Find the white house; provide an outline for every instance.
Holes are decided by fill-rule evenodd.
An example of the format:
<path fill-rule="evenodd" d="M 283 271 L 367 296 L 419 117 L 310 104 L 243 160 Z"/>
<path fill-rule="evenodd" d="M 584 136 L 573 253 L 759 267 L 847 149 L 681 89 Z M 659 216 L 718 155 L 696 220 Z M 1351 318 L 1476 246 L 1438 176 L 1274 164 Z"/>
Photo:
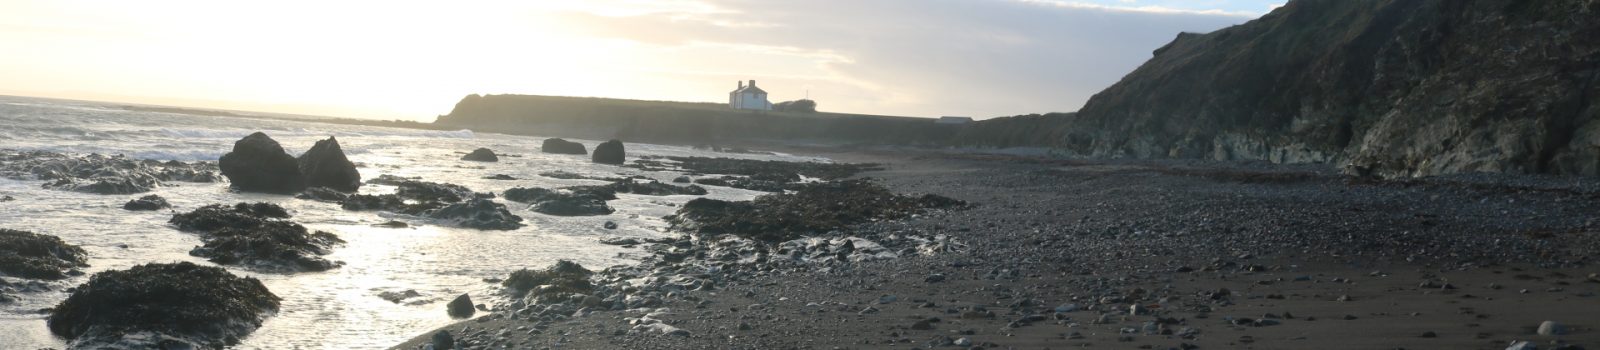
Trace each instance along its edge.
<path fill-rule="evenodd" d="M 766 92 L 756 87 L 756 80 L 750 80 L 747 87 L 743 81 L 739 81 L 737 89 L 729 93 L 729 106 L 734 109 L 757 110 L 773 110 L 773 105 L 768 100 Z"/>
<path fill-rule="evenodd" d="M 971 117 L 949 116 L 944 116 L 935 121 L 936 124 L 947 125 L 961 125 L 973 122 L 973 120 Z"/>

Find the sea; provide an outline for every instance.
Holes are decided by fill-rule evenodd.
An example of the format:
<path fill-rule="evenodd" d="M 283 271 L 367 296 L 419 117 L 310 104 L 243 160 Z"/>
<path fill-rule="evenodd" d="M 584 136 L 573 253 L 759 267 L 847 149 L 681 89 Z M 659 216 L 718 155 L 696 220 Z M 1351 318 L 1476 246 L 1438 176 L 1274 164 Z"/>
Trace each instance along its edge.
<path fill-rule="evenodd" d="M 465 292 L 477 302 L 492 304 L 507 302 L 486 279 L 501 278 L 520 268 L 542 268 L 564 258 L 594 269 L 634 262 L 646 255 L 640 249 L 598 244 L 598 239 L 613 236 L 647 238 L 669 237 L 664 217 L 695 196 L 647 196 L 619 194 L 620 199 L 608 202 L 617 212 L 606 216 L 558 217 L 531 212 L 525 204 L 496 199 L 525 220 L 526 227 L 511 231 L 488 231 L 440 226 L 424 218 L 384 212 L 349 212 L 334 204 L 279 195 L 233 192 L 226 183 L 171 182 L 146 194 L 103 195 L 42 188 L 41 180 L 0 178 L 0 195 L 16 198 L 0 204 L 0 227 L 56 236 L 89 252 L 87 274 L 49 283 L 51 291 L 17 294 L 18 302 L 0 306 L 0 349 L 68 348 L 67 341 L 47 331 L 45 310 L 67 298 L 67 289 L 85 282 L 95 272 L 120 269 L 147 263 L 184 261 L 216 265 L 187 253 L 201 242 L 196 235 L 179 231 L 167 222 L 175 212 L 186 212 L 211 203 L 270 202 L 288 208 L 295 221 L 311 229 L 333 232 L 347 242 L 325 257 L 345 264 L 327 272 L 267 273 L 223 266 L 236 275 L 256 277 L 283 300 L 281 309 L 236 347 L 242 349 L 383 349 L 454 322 L 445 312 L 445 303 Z M 241 137 L 260 130 L 278 141 L 290 154 L 298 156 L 318 140 L 335 136 L 364 179 L 393 175 L 462 185 L 479 192 L 500 193 L 512 187 L 556 187 L 605 184 L 598 180 L 544 178 L 539 173 L 557 170 L 604 177 L 641 175 L 667 182 L 683 174 L 590 163 L 587 156 L 546 154 L 538 151 L 543 137 L 496 134 L 489 130 L 426 130 L 319 123 L 308 121 L 160 112 L 108 103 L 0 96 L 0 150 L 116 155 L 152 160 L 217 161 Z M 828 161 L 824 159 L 777 153 L 720 153 L 679 146 L 628 143 L 629 160 L 642 156 L 701 156 L 797 161 Z M 121 209 L 125 201 L 148 194 L 161 195 L 173 204 L 173 211 L 134 212 Z M 710 185 L 706 197 L 729 200 L 747 200 L 762 193 Z M 498 163 L 460 161 L 463 154 L 482 146 L 503 155 Z M 396 303 L 378 297 L 380 293 L 413 290 L 422 296 Z M 409 228 L 383 228 L 372 226 L 392 219 L 414 224 Z M 393 193 L 393 186 L 365 185 L 362 193 Z M 519 180 L 485 180 L 485 176 L 507 174 Z M 597 140 L 570 139 L 593 149 Z M 616 229 L 603 228 L 607 220 L 618 224 Z"/>

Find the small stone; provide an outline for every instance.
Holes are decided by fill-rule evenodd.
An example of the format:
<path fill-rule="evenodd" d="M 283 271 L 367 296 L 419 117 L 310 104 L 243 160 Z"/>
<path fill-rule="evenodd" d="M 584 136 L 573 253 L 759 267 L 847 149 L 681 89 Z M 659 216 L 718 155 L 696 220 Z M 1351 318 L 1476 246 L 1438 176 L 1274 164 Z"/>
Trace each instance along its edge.
<path fill-rule="evenodd" d="M 464 293 L 447 304 L 447 312 L 451 317 L 458 318 L 464 318 L 471 317 L 476 311 L 469 295 Z"/>
<path fill-rule="evenodd" d="M 909 329 L 916 330 L 932 330 L 933 328 L 932 324 L 927 320 L 919 320 L 912 325 Z"/>
<path fill-rule="evenodd" d="M 745 331 L 750 330 L 753 328 L 749 323 L 745 322 L 741 322 L 737 327 L 738 330 Z"/>
<path fill-rule="evenodd" d="M 893 295 L 882 295 L 877 301 L 878 304 L 886 304 L 891 303 L 897 300 L 897 297 Z"/>
<path fill-rule="evenodd" d="M 972 341 L 968 338 L 963 337 L 956 340 L 951 344 L 962 347 L 967 347 L 972 345 Z"/>
<path fill-rule="evenodd" d="M 1070 303 L 1068 304 L 1064 304 L 1056 307 L 1053 311 L 1060 313 L 1065 313 L 1077 311 L 1079 308 L 1077 304 Z"/>
<path fill-rule="evenodd" d="M 453 349 L 454 341 L 452 335 L 447 331 L 442 330 L 435 333 L 431 338 L 431 343 L 436 350 L 449 350 Z"/>
<path fill-rule="evenodd" d="M 613 230 L 618 228 L 618 224 L 612 221 L 607 221 L 603 224 L 603 228 L 610 230 Z"/>
<path fill-rule="evenodd" d="M 1510 346 L 1505 349 L 1508 350 L 1536 350 L 1538 349 L 1536 345 L 1529 341 L 1513 341 Z"/>
<path fill-rule="evenodd" d="M 1563 335 L 1567 333 L 1565 325 L 1552 321 L 1544 321 L 1539 326 L 1537 332 L 1539 335 L 1546 336 Z"/>

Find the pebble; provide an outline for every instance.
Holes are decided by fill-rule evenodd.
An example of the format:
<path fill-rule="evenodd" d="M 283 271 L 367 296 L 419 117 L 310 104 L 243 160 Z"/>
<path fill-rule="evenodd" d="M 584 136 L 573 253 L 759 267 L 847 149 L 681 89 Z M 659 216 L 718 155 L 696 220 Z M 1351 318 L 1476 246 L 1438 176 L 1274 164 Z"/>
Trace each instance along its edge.
<path fill-rule="evenodd" d="M 1537 334 L 1544 336 L 1565 335 L 1567 332 L 1565 325 L 1552 321 L 1543 321 L 1538 327 Z"/>

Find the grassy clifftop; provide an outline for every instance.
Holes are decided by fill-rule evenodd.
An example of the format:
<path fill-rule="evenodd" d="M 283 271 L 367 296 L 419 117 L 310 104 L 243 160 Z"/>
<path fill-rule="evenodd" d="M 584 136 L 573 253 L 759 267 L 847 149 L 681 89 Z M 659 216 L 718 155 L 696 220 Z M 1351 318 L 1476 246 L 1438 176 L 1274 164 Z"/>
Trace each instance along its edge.
<path fill-rule="evenodd" d="M 526 95 L 469 95 L 462 99 L 449 114 L 438 117 L 436 124 L 486 131 L 533 135 L 599 138 L 617 138 L 635 141 L 699 144 L 751 140 L 777 140 L 824 143 L 852 143 L 929 144 L 952 138 L 959 128 L 935 124 L 933 119 L 852 114 L 732 110 L 723 104 Z"/>

